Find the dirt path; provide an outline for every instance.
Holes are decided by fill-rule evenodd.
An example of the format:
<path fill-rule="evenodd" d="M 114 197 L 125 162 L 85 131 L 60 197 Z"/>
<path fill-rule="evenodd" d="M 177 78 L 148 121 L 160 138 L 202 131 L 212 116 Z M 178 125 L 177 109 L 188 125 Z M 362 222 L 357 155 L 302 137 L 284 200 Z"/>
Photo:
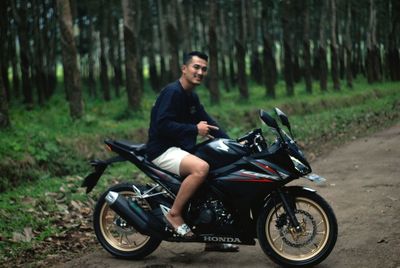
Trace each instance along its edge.
<path fill-rule="evenodd" d="M 319 267 L 389 267 L 400 268 L 400 124 L 387 130 L 375 134 L 369 137 L 356 140 L 333 151 L 322 159 L 314 161 L 313 168 L 315 172 L 327 178 L 327 182 L 323 185 L 317 185 L 301 180 L 295 183 L 303 183 L 317 190 L 332 206 L 336 214 L 339 227 L 339 235 L 337 243 L 332 253 Z M 277 267 L 264 254 L 258 245 L 254 246 L 240 246 L 240 253 L 209 253 L 203 252 L 203 246 L 199 244 L 177 244 L 164 242 L 154 253 L 141 261 L 125 261 L 114 258 L 105 251 L 100 249 L 90 254 L 64 264 L 60 264 L 55 267 L 185 267 L 189 265 L 193 267 Z"/>

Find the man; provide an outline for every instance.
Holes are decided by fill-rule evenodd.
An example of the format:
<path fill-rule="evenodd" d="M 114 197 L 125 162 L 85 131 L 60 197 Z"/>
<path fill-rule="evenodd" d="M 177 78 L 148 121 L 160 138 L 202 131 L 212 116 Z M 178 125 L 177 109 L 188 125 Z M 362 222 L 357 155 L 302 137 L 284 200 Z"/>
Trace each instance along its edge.
<path fill-rule="evenodd" d="M 190 237 L 194 235 L 190 228 L 183 222 L 182 213 L 185 205 L 190 198 L 204 181 L 206 179 L 209 169 L 208 163 L 201 159 L 190 153 L 191 149 L 195 146 L 197 136 L 208 137 L 212 138 L 215 137 L 228 138 L 228 136 L 219 128 L 217 124 L 206 112 L 201 104 L 197 95 L 194 91 L 195 87 L 199 86 L 207 73 L 208 57 L 206 54 L 196 51 L 185 55 L 183 64 L 181 68 L 181 77 L 176 81 L 168 85 L 162 90 L 153 107 L 151 113 L 151 119 L 149 131 L 149 139 L 147 145 L 147 156 L 154 164 L 173 173 L 185 178 L 182 183 L 172 207 L 166 217 L 166 219 L 174 229 L 177 234 L 186 237 Z M 219 249 L 207 244 L 206 250 L 237 251 L 238 247 L 230 245 L 222 244 Z"/>

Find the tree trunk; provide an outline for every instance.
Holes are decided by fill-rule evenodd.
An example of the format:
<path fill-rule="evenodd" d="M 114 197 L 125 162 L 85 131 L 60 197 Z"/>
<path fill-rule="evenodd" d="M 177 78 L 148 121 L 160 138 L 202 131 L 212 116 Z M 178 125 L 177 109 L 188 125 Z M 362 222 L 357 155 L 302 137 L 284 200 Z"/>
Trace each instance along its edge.
<path fill-rule="evenodd" d="M 118 73 L 120 68 L 117 61 L 117 57 L 118 49 L 117 44 L 119 41 L 119 26 L 118 24 L 119 22 L 117 17 L 113 16 L 113 12 L 108 12 L 107 16 L 108 24 L 109 44 L 109 49 L 108 53 L 110 62 L 113 69 L 113 82 L 115 94 L 116 98 L 120 96 L 120 88 L 121 82 L 120 82 Z"/>
<path fill-rule="evenodd" d="M 351 2 L 347 2 L 347 16 L 346 23 L 345 38 L 344 42 L 345 56 L 345 70 L 347 83 L 347 87 L 352 88 L 352 79 L 353 81 L 351 65 L 352 51 L 351 35 L 350 31 L 351 23 Z"/>
<path fill-rule="evenodd" d="M 137 37 L 136 26 L 137 19 L 138 13 L 137 4 L 137 0 L 122 0 L 122 4 L 124 27 L 125 60 L 126 80 L 126 86 L 128 101 L 128 105 L 130 109 L 136 111 L 140 110 L 142 94 L 142 90 L 140 87 L 140 83 L 138 75 L 137 67 L 139 62 L 137 54 Z"/>
<path fill-rule="evenodd" d="M 290 15 L 291 4 L 290 0 L 284 0 L 282 4 L 283 4 L 282 26 L 283 34 L 283 38 L 284 60 L 284 76 L 286 84 L 286 92 L 287 96 L 294 96 L 294 84 L 292 54 L 293 54 L 292 49 L 292 43 L 290 30 L 290 26 L 291 14 Z"/>
<path fill-rule="evenodd" d="M 77 119 L 82 117 L 84 112 L 83 109 L 83 103 L 81 86 L 80 81 L 80 75 L 78 67 L 77 58 L 77 50 L 75 45 L 75 41 L 73 33 L 73 28 L 71 10 L 69 0 L 57 0 L 57 5 L 60 29 L 61 34 L 62 52 L 63 60 L 64 78 L 69 104 L 70 110 L 70 114 L 73 119 Z"/>
<path fill-rule="evenodd" d="M 331 69 L 333 84 L 334 90 L 340 90 L 340 86 L 339 67 L 339 59 L 337 39 L 336 30 L 336 4 L 335 0 L 331 0 L 330 2 L 331 6 Z"/>
<path fill-rule="evenodd" d="M 262 1 L 261 22 L 262 27 L 263 45 L 263 77 L 264 77 L 263 81 L 265 86 L 266 92 L 266 96 L 272 98 L 276 97 L 275 89 L 275 85 L 277 80 L 277 76 L 276 59 L 275 61 L 273 46 L 274 42 L 271 34 L 269 33 L 271 32 L 269 27 L 272 20 L 272 12 L 268 12 L 273 9 L 273 5 L 272 1 Z"/>
<path fill-rule="evenodd" d="M 163 1 L 159 0 L 157 0 L 158 20 L 158 35 L 160 39 L 160 78 L 161 82 L 163 85 L 169 83 L 170 77 L 170 69 L 167 69 L 166 63 L 167 59 L 167 55 L 165 47 L 166 47 L 167 42 L 165 33 L 166 33 L 165 24 L 166 26 L 165 16 L 163 6 Z"/>
<path fill-rule="evenodd" d="M 95 67 L 94 54 L 95 41 L 94 34 L 94 24 L 93 17 L 89 15 L 88 36 L 88 79 L 87 81 L 89 90 L 89 94 L 92 98 L 97 96 L 96 84 L 94 72 Z"/>
<path fill-rule="evenodd" d="M 242 0 L 236 0 L 236 8 L 238 16 L 237 18 L 238 30 L 238 39 L 235 41 L 237 53 L 238 75 L 238 82 L 240 97 L 246 100 L 249 98 L 249 95 L 246 75 L 246 71 L 245 56 L 246 52 L 244 36 L 243 21 L 243 17 L 242 13 L 243 11 L 242 4 Z"/>
<path fill-rule="evenodd" d="M 7 8 L 9 4 L 7 0 L 0 2 L 0 37 L 2 41 L 0 45 L 0 59 L 1 65 L 0 72 L 0 76 L 2 76 L 3 85 L 2 85 L 5 91 L 5 95 L 8 102 L 9 102 L 11 98 L 9 78 L 8 74 L 9 64 L 10 60 L 8 52 L 11 45 L 9 41 L 12 37 L 10 38 L 11 34 L 10 33 L 10 27 L 9 22 L 10 20 L 7 13 Z"/>
<path fill-rule="evenodd" d="M 0 129 L 3 129 L 10 126 L 10 122 L 8 110 L 8 102 L 5 87 L 3 81 L 3 75 L 0 75 Z M 0 9 L 1 7 L 0 13 L 1 17 L 0 18 L 0 34 L 1 40 L 4 40 L 7 32 L 8 26 L 7 17 L 6 12 L 8 3 L 6 2 L 8 1 L 2 1 L 0 4 Z M 5 42 L 0 42 L 0 51 L 1 55 L 0 62 L 0 70 L 4 69 L 3 63 L 4 65 L 4 58 L 3 60 L 5 48 Z"/>
<path fill-rule="evenodd" d="M 326 91 L 327 89 L 327 79 L 328 73 L 326 49 L 325 29 L 327 13 L 328 4 L 327 6 L 327 1 L 323 1 L 323 3 L 321 7 L 321 14 L 319 28 L 319 52 L 318 50 L 319 58 L 319 71 L 320 87 L 321 91 Z"/>
<path fill-rule="evenodd" d="M 367 35 L 367 54 L 366 59 L 367 77 L 368 83 L 373 83 L 381 80 L 380 64 L 381 66 L 378 44 L 376 38 L 377 17 L 376 15 L 377 11 L 375 7 L 375 3 L 374 0 L 370 0 L 369 18 L 369 25 Z"/>
<path fill-rule="evenodd" d="M 10 122 L 8 110 L 8 104 L 7 100 L 4 86 L 1 74 L 0 77 L 0 129 L 3 129 L 10 126 Z M 2 66 L 0 61 L 0 63 L 0 69 Z"/>
<path fill-rule="evenodd" d="M 177 12 L 177 5 L 176 0 L 171 0 L 167 8 L 168 20 L 166 29 L 167 29 L 168 44 L 169 46 L 170 62 L 171 74 L 174 80 L 180 78 L 181 72 L 179 62 L 179 38 L 177 28 L 177 23 L 176 19 L 177 15 L 176 10 Z"/>
<path fill-rule="evenodd" d="M 210 99 L 212 104 L 218 104 L 220 96 L 219 92 L 218 79 L 218 54 L 216 29 L 217 21 L 217 1 L 210 1 L 209 20 L 209 44 L 210 66 L 209 75 L 210 79 L 209 83 Z"/>
<path fill-rule="evenodd" d="M 30 66 L 29 43 L 28 31 L 27 10 L 28 3 L 23 1 L 18 9 L 15 6 L 15 2 L 11 1 L 12 6 L 15 20 L 17 25 L 18 31 L 18 37 L 20 48 L 20 63 L 22 82 L 22 88 L 24 99 L 24 103 L 27 109 L 29 110 L 33 108 L 33 94 L 31 88 Z"/>
<path fill-rule="evenodd" d="M 105 0 L 102 0 L 100 6 L 99 4 L 100 10 L 100 16 L 99 20 L 100 28 L 100 75 L 101 87 L 103 92 L 103 96 L 104 100 L 109 101 L 111 100 L 109 81 L 108 74 L 107 54 L 106 50 L 107 42 L 107 18 L 106 13 L 109 6 Z"/>
<path fill-rule="evenodd" d="M 229 52 L 230 48 L 228 47 L 229 45 L 226 41 L 228 38 L 228 36 L 226 24 L 226 17 L 223 11 L 219 12 L 220 25 L 217 29 L 219 38 L 218 38 L 220 50 L 221 51 L 219 59 L 221 64 L 219 65 L 221 70 L 222 78 L 225 90 L 228 92 L 230 91 L 230 85 L 228 71 L 228 63 L 225 58 L 225 56 L 230 53 Z"/>
<path fill-rule="evenodd" d="M 149 67 L 149 76 L 150 84 L 154 92 L 158 92 L 161 90 L 159 80 L 157 69 L 156 59 L 155 54 L 156 56 L 156 50 L 155 43 L 157 39 L 156 34 L 155 27 L 155 23 L 158 21 L 154 17 L 152 13 L 150 13 L 149 16 L 149 20 L 150 24 L 149 29 L 150 32 L 148 33 L 149 37 L 149 49 L 148 53 Z M 151 1 L 147 3 L 150 11 L 154 9 L 155 7 L 155 3 Z"/>
<path fill-rule="evenodd" d="M 304 77 L 306 89 L 306 93 L 311 94 L 312 92 L 312 76 L 310 46 L 310 7 L 309 2 L 311 1 L 304 1 L 303 18 L 303 50 L 304 72 Z"/>
<path fill-rule="evenodd" d="M 44 65 L 44 51 L 41 27 L 39 20 L 41 16 L 40 8 L 42 4 L 37 0 L 35 0 L 33 5 L 34 11 L 34 17 L 33 15 L 34 21 L 34 45 L 35 57 L 33 57 L 34 69 L 36 86 L 37 94 L 37 98 L 39 105 L 43 105 L 45 100 L 45 90 L 47 87 L 46 78 L 44 72 L 47 69 Z"/>
<path fill-rule="evenodd" d="M 259 2 L 252 1 L 246 1 L 246 6 L 248 17 L 248 28 L 250 40 L 249 41 L 251 45 L 251 62 L 250 60 L 251 68 L 251 76 L 254 81 L 259 84 L 263 84 L 262 63 L 260 60 L 260 56 L 258 52 L 258 40 L 257 36 L 259 28 L 260 23 L 258 21 L 258 17 L 257 15 Z"/>

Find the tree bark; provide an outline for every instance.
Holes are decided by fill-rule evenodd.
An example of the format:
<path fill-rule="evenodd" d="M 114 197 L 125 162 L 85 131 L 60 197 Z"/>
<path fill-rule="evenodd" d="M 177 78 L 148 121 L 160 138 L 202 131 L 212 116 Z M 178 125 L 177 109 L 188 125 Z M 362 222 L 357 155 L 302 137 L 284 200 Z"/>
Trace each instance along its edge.
<path fill-rule="evenodd" d="M 0 75 L 0 129 L 3 129 L 10 126 L 10 122 L 8 110 L 8 102 L 5 87 L 3 81 L 3 75 Z M 5 37 L 8 28 L 7 23 L 7 18 L 6 14 L 7 6 L 8 5 L 7 1 L 2 1 L 0 4 L 0 9 L 1 7 L 0 15 L 3 17 L 0 17 L 0 36 L 1 40 L 3 40 L 7 37 Z M 0 60 L 0 70 L 4 69 L 3 63 L 4 64 L 3 52 L 5 51 L 5 42 L 0 42 L 0 53 L 2 54 Z"/>
<path fill-rule="evenodd" d="M 276 97 L 275 89 L 275 85 L 277 80 L 277 73 L 276 60 L 275 60 L 273 47 L 274 43 L 269 27 L 272 20 L 272 12 L 268 11 L 273 9 L 273 5 L 272 1 L 262 1 L 261 22 L 262 27 L 263 43 L 263 77 L 264 77 L 263 81 L 265 86 L 266 92 L 266 96 L 272 98 Z"/>
<path fill-rule="evenodd" d="M 63 60 L 64 78 L 69 104 L 70 110 L 70 114 L 73 119 L 78 119 L 82 117 L 84 113 L 82 94 L 81 86 L 80 81 L 80 75 L 78 67 L 77 58 L 77 51 L 74 37 L 73 32 L 73 28 L 71 10 L 69 0 L 57 0 L 57 5 L 61 37 L 62 50 Z"/>
<path fill-rule="evenodd" d="M 336 4 L 335 0 L 330 0 L 331 10 L 331 69 L 333 84 L 334 90 L 338 91 L 339 89 L 340 91 L 339 62 L 339 55 L 336 31 Z"/>
<path fill-rule="evenodd" d="M 8 127 L 11 125 L 10 122 L 9 114 L 8 109 L 8 104 L 7 100 L 4 86 L 2 77 L 0 74 L 0 129 L 3 129 Z M 0 69 L 2 66 L 1 61 L 0 63 Z"/>
<path fill-rule="evenodd" d="M 242 0 L 236 0 L 236 8 L 238 15 L 237 19 L 238 29 L 238 39 L 235 40 L 236 47 L 238 70 L 238 82 L 240 97 L 246 100 L 249 98 L 249 95 L 246 75 L 246 71 L 245 56 L 246 52 L 244 36 L 243 21 L 243 15 Z"/>
<path fill-rule="evenodd" d="M 377 11 L 376 9 L 374 0 L 369 0 L 369 25 L 367 35 L 367 54 L 366 59 L 367 77 L 368 83 L 373 83 L 381 80 L 381 76 L 380 67 L 381 63 L 380 59 L 379 50 L 376 38 L 377 17 L 376 15 Z"/>
<path fill-rule="evenodd" d="M 284 0 L 282 4 L 283 4 L 282 26 L 283 34 L 283 38 L 284 60 L 284 75 L 286 86 L 286 92 L 287 96 L 294 96 L 294 84 L 292 55 L 293 53 L 292 48 L 292 44 L 290 28 L 291 13 L 290 15 L 291 1 L 289 0 Z"/>
<path fill-rule="evenodd" d="M 103 92 L 103 96 L 104 100 L 109 101 L 111 100 L 109 81 L 108 74 L 108 66 L 107 59 L 106 55 L 107 55 L 106 49 L 107 43 L 107 18 L 106 14 L 108 7 L 109 9 L 107 2 L 104 0 L 102 0 L 100 6 L 99 4 L 100 10 L 99 9 L 100 15 L 99 19 L 100 29 L 100 75 L 101 87 Z"/>
<path fill-rule="evenodd" d="M 126 80 L 126 86 L 128 101 L 128 105 L 129 109 L 136 111 L 140 110 L 141 104 L 142 95 L 142 91 L 136 67 L 138 66 L 137 45 L 137 37 L 136 26 L 137 19 L 138 13 L 137 4 L 137 0 L 122 0 L 122 4 L 124 27 L 125 60 Z"/>
<path fill-rule="evenodd" d="M 254 81 L 259 84 L 263 84 L 262 63 L 260 60 L 260 56 L 258 52 L 258 40 L 257 36 L 259 28 L 260 23 L 258 21 L 258 17 L 257 15 L 259 2 L 250 0 L 246 2 L 246 6 L 248 17 L 248 28 L 249 36 L 250 40 L 249 41 L 251 45 L 251 62 L 250 60 L 251 68 L 251 76 Z"/>
<path fill-rule="evenodd" d="M 346 75 L 347 87 L 352 88 L 352 79 L 353 81 L 351 65 L 352 51 L 351 32 L 350 34 L 351 22 L 351 2 L 347 2 L 347 16 L 346 23 L 345 38 L 344 42 L 345 56 L 345 71 Z"/>
<path fill-rule="evenodd" d="M 17 25 L 18 31 L 18 37 L 20 48 L 20 63 L 22 82 L 22 88 L 24 99 L 23 101 L 27 109 L 29 110 L 33 108 L 33 94 L 31 88 L 30 65 L 30 55 L 28 31 L 27 10 L 27 2 L 22 2 L 20 7 L 17 9 L 15 6 L 15 2 L 11 1 L 14 17 Z"/>
<path fill-rule="evenodd" d="M 321 7 L 321 14 L 319 28 L 319 52 L 318 50 L 319 58 L 318 60 L 319 64 L 319 73 L 320 87 L 321 91 L 326 91 L 327 89 L 327 79 L 328 73 L 326 49 L 325 29 L 327 13 L 328 4 L 327 6 L 327 1 L 323 1 L 323 3 Z"/>
<path fill-rule="evenodd" d="M 210 1 L 209 20 L 209 46 L 210 64 L 209 75 L 210 79 L 209 83 L 210 99 L 212 104 L 218 104 L 220 100 L 218 99 L 220 98 L 218 82 L 218 58 L 217 37 L 216 33 L 217 17 L 217 1 Z"/>
<path fill-rule="evenodd" d="M 87 81 L 89 90 L 89 94 L 92 98 L 97 96 L 96 84 L 94 71 L 95 71 L 94 49 L 95 45 L 94 30 L 94 24 L 93 17 L 89 15 L 88 36 L 88 79 Z"/>
<path fill-rule="evenodd" d="M 310 46 L 310 11 L 309 13 L 310 8 L 309 1 L 307 0 L 305 2 L 304 0 L 303 19 L 303 50 L 304 72 L 304 77 L 306 89 L 306 93 L 311 94 L 312 92 L 312 76 Z"/>

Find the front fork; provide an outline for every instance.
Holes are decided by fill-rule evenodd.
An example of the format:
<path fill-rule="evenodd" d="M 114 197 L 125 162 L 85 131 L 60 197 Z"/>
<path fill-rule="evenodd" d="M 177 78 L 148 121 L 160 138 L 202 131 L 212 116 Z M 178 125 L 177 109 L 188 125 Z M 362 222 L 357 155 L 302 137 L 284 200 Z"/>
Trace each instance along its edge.
<path fill-rule="evenodd" d="M 283 193 L 281 189 L 277 189 L 276 191 L 278 195 L 281 200 L 286 213 L 289 217 L 290 222 L 295 229 L 296 232 L 298 233 L 302 231 L 301 225 L 300 224 L 297 219 L 295 215 L 295 202 L 290 197 L 288 198 L 284 192 Z"/>

